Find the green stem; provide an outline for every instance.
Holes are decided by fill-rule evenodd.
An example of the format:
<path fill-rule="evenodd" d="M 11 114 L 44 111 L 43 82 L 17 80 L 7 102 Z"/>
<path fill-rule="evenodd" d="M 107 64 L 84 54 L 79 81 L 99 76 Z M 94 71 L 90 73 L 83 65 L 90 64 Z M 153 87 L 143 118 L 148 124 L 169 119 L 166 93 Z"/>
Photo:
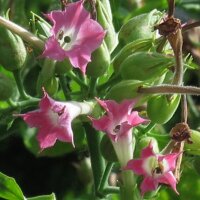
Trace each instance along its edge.
<path fill-rule="evenodd" d="M 20 36 L 23 40 L 27 42 L 32 46 L 40 50 L 44 50 L 44 47 L 45 43 L 30 32 L 18 25 L 0 16 L 0 25 L 6 28 L 12 32 Z"/>
<path fill-rule="evenodd" d="M 156 125 L 156 124 L 152 122 L 142 131 L 145 133 L 147 133 L 151 131 Z"/>
<path fill-rule="evenodd" d="M 13 70 L 13 74 L 18 88 L 18 90 L 22 99 L 25 100 L 29 98 L 26 93 L 24 89 L 22 80 L 21 75 L 21 73 L 19 69 L 18 69 L 14 71 Z"/>
<path fill-rule="evenodd" d="M 78 78 L 74 72 L 73 71 L 69 71 L 67 74 L 67 76 L 71 78 L 73 80 L 80 85 L 81 88 L 86 89 L 88 88 L 86 84 L 79 78 Z"/>
<path fill-rule="evenodd" d="M 98 79 L 96 78 L 91 78 L 90 81 L 89 89 L 88 94 L 89 97 L 95 97 L 97 92 L 96 89 L 96 87 Z"/>
<path fill-rule="evenodd" d="M 114 164 L 113 162 L 108 162 L 102 178 L 99 188 L 99 192 L 102 193 L 105 193 L 103 192 L 104 190 L 105 188 L 106 190 L 106 184 L 107 186 L 109 176 Z"/>
<path fill-rule="evenodd" d="M 105 188 L 104 188 L 102 192 L 103 192 L 104 195 L 115 194 L 119 194 L 120 192 L 120 188 L 118 187 L 114 187 L 110 186 Z"/>
<path fill-rule="evenodd" d="M 135 200 L 134 195 L 135 182 L 134 181 L 134 175 L 132 171 L 122 171 L 122 178 L 123 182 L 121 186 L 120 187 L 120 195 L 121 199 L 119 200 Z"/>
<path fill-rule="evenodd" d="M 89 150 L 90 154 L 92 170 L 93 174 L 94 184 L 95 196 L 102 196 L 98 193 L 98 189 L 100 185 L 104 171 L 105 165 L 105 163 L 100 151 L 100 144 L 102 137 L 103 136 L 96 131 L 95 131 L 90 124 L 86 123 L 84 125 L 86 132 L 86 136 Z"/>
<path fill-rule="evenodd" d="M 148 87 L 139 87 L 137 92 L 139 93 L 148 94 L 185 94 L 196 95 L 200 95 L 200 88 L 191 86 L 184 86 L 172 85 L 165 84 L 156 86 Z"/>
<path fill-rule="evenodd" d="M 71 99 L 70 95 L 70 91 L 68 89 L 67 83 L 65 75 L 64 76 L 63 74 L 58 76 L 59 78 L 60 84 L 64 94 L 66 100 L 70 100 Z"/>
<path fill-rule="evenodd" d="M 109 80 L 103 84 L 98 87 L 97 88 L 98 91 L 101 92 L 99 91 L 104 91 L 106 89 L 111 87 L 118 81 L 119 75 L 115 75 L 111 76 Z"/>

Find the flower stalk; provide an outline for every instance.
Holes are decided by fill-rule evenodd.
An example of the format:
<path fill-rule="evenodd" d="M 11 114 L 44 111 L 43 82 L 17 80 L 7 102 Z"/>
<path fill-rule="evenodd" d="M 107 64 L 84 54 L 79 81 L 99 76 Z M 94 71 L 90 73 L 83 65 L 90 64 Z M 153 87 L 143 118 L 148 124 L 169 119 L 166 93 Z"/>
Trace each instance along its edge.
<path fill-rule="evenodd" d="M 0 25 L 6 28 L 12 32 L 16 34 L 21 37 L 21 38 L 32 46 L 40 50 L 43 50 L 44 48 L 44 42 L 37 37 L 33 34 L 22 27 L 14 23 L 9 20 L 6 19 L 1 16 L 0 17 Z"/>
<path fill-rule="evenodd" d="M 183 94 L 196 95 L 200 95 L 200 88 L 191 86 L 182 86 L 174 85 L 162 84 L 164 85 L 160 85 L 149 87 L 139 87 L 137 92 L 139 93 L 148 94 Z"/>

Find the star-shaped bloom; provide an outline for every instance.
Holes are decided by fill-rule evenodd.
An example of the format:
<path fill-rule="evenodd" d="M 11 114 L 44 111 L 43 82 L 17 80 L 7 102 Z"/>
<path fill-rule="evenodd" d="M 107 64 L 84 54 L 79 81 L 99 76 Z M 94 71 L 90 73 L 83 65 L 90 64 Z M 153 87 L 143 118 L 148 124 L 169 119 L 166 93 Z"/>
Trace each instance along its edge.
<path fill-rule="evenodd" d="M 39 105 L 39 109 L 34 111 L 29 112 L 24 114 L 20 114 L 16 115 L 22 117 L 25 122 L 31 127 L 35 127 L 39 129 L 37 136 L 40 146 L 41 150 L 52 146 L 55 144 L 56 140 L 60 140 L 60 141 L 72 143 L 74 147 L 73 134 L 72 128 L 71 126 L 72 120 L 81 114 L 89 114 L 93 108 L 89 105 L 91 104 L 76 102 L 67 102 L 65 103 L 56 101 L 49 97 L 47 93 L 44 90 L 44 96 L 41 100 Z"/>
<path fill-rule="evenodd" d="M 94 128 L 107 134 L 111 140 L 121 165 L 126 165 L 127 161 L 132 158 L 133 152 L 133 146 L 132 127 L 134 127 L 142 123 L 146 122 L 148 121 L 144 119 L 139 116 L 137 111 L 132 111 L 133 106 L 136 102 L 133 100 L 125 100 L 119 104 L 112 100 L 105 100 L 105 101 L 97 99 L 98 102 L 103 108 L 106 111 L 107 115 L 105 115 L 99 119 L 97 119 L 91 118 Z"/>
<path fill-rule="evenodd" d="M 53 24 L 51 31 L 52 35 L 47 41 L 45 45 L 45 49 L 42 55 L 43 56 L 59 61 L 69 58 L 70 61 L 73 67 L 78 68 L 85 74 L 87 64 L 91 61 L 91 53 L 100 46 L 104 38 L 106 32 L 103 29 L 100 24 L 98 24 L 95 20 L 91 19 L 90 13 L 84 9 L 83 4 L 83 0 L 73 3 L 68 4 L 64 11 L 53 11 L 45 15 Z"/>
<path fill-rule="evenodd" d="M 140 175 L 144 177 L 143 181 L 140 187 L 142 196 L 143 194 L 149 191 L 156 190 L 159 184 L 164 184 L 169 185 L 178 195 L 178 193 L 176 189 L 176 184 L 177 182 L 175 177 L 173 174 L 173 169 L 174 171 L 176 165 L 176 161 L 179 155 L 179 153 L 173 153 L 165 155 L 155 154 L 153 151 L 153 147 L 151 143 L 150 141 L 150 143 L 147 147 L 142 150 L 141 157 L 140 159 L 134 159 L 129 161 L 124 169 L 127 170 L 132 170 L 135 174 Z"/>

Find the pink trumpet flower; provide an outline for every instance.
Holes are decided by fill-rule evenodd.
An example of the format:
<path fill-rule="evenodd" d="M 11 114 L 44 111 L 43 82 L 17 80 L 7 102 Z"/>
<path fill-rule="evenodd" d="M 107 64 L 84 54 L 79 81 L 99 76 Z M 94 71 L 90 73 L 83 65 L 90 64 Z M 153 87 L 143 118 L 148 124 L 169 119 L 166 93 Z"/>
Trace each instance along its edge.
<path fill-rule="evenodd" d="M 100 46 L 103 40 L 106 33 L 103 29 L 100 24 L 91 18 L 90 13 L 84 9 L 83 4 L 83 0 L 73 3 L 69 3 L 67 7 L 66 7 L 64 11 L 53 11 L 45 16 L 54 24 L 51 30 L 52 36 L 46 41 L 45 49 L 42 56 L 59 61 L 61 61 L 68 58 L 73 67 L 78 68 L 85 74 L 87 65 L 91 60 L 91 53 Z"/>
<path fill-rule="evenodd" d="M 47 93 L 44 90 L 44 96 L 41 100 L 39 105 L 39 109 L 24 114 L 20 114 L 16 115 L 22 117 L 25 122 L 31 127 L 35 127 L 39 129 L 39 132 L 37 136 L 37 140 L 39 141 L 40 147 L 42 150 L 49 147 L 53 146 L 57 140 L 71 143 L 74 147 L 73 135 L 72 126 L 71 128 L 72 120 L 81 114 L 88 114 L 92 111 L 92 107 L 90 103 L 70 102 L 60 102 L 56 101 L 49 97 Z"/>
<path fill-rule="evenodd" d="M 132 127 L 134 127 L 142 123 L 146 122 L 147 121 L 139 116 L 137 111 L 132 111 L 133 106 L 136 102 L 132 100 L 125 100 L 121 103 L 119 104 L 112 100 L 105 100 L 105 101 L 97 99 L 98 102 L 103 108 L 107 113 L 107 115 L 105 115 L 99 119 L 89 118 L 92 120 L 93 126 L 97 130 L 105 132 L 109 137 L 110 138 L 115 150 L 119 160 L 122 166 L 126 165 L 127 161 L 131 159 L 133 154 L 133 146 Z"/>
<path fill-rule="evenodd" d="M 142 150 L 141 157 L 140 159 L 134 159 L 129 161 L 124 169 L 127 170 L 132 170 L 135 174 L 144 176 L 143 182 L 142 182 L 140 187 L 142 196 L 147 192 L 149 191 L 156 190 L 159 184 L 164 184 L 168 185 L 178 194 L 177 190 L 176 189 L 176 184 L 177 182 L 175 176 L 173 175 L 173 171 L 175 168 L 177 158 L 179 155 L 179 153 L 173 153 L 165 155 L 155 154 L 153 151 L 153 146 L 150 141 L 150 143 L 147 147 Z"/>

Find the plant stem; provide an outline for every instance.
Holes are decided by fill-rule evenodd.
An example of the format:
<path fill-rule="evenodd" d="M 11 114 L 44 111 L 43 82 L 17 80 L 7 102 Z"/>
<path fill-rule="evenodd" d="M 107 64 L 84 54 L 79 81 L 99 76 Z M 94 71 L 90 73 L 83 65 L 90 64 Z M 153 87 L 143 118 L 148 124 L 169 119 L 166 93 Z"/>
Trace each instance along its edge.
<path fill-rule="evenodd" d="M 17 69 L 13 71 L 13 76 L 14 74 L 15 81 L 17 85 L 18 90 L 22 99 L 25 100 L 29 98 L 26 93 L 24 89 L 24 88 L 21 76 L 21 71 L 18 69 Z"/>
<path fill-rule="evenodd" d="M 121 186 L 120 187 L 120 195 L 121 199 L 119 200 L 135 200 L 134 195 L 134 185 L 135 187 L 134 179 L 134 175 L 132 171 L 128 171 L 128 170 L 126 171 L 122 171 L 122 178 L 123 182 Z"/>
<path fill-rule="evenodd" d="M 143 130 L 144 133 L 147 133 L 151 131 L 156 125 L 155 123 L 151 122 L 152 123 L 148 123 L 150 124 L 144 129 Z"/>
<path fill-rule="evenodd" d="M 88 94 L 89 97 L 95 97 L 96 95 L 96 87 L 98 79 L 96 78 L 91 78 L 90 81 L 89 89 Z"/>
<path fill-rule="evenodd" d="M 105 163 L 100 151 L 100 144 L 102 137 L 102 135 L 94 130 L 92 126 L 90 124 L 86 123 L 84 125 L 86 132 L 86 136 L 89 150 L 90 154 L 92 170 L 93 174 L 94 184 L 95 196 L 101 196 L 98 192 L 99 187 L 101 182 L 105 167 Z"/>
<path fill-rule="evenodd" d="M 62 89 L 66 100 L 70 100 L 71 99 L 70 95 L 70 91 L 68 89 L 67 83 L 65 75 L 61 74 L 59 75 L 58 75 L 60 83 Z"/>
<path fill-rule="evenodd" d="M 104 91 L 106 89 L 111 87 L 118 81 L 119 75 L 114 75 L 112 76 L 111 76 L 109 80 L 103 84 L 97 87 L 97 89 L 100 93 L 100 91 Z"/>
<path fill-rule="evenodd" d="M 200 26 L 200 21 L 198 21 L 196 22 L 184 25 L 182 28 L 182 30 L 183 32 L 196 27 Z"/>
<path fill-rule="evenodd" d="M 108 187 L 107 187 L 103 189 L 103 193 L 104 195 L 115 194 L 119 194 L 120 192 L 120 188 L 118 187 L 114 187 L 110 186 Z"/>
<path fill-rule="evenodd" d="M 108 162 L 102 178 L 101 181 L 99 188 L 99 192 L 102 193 L 105 193 L 103 192 L 104 190 L 105 188 L 106 190 L 106 187 L 110 173 L 113 167 L 114 163 L 112 162 Z"/>
<path fill-rule="evenodd" d="M 179 94 L 187 94 L 196 95 L 200 95 L 200 88 L 191 86 L 182 86 L 172 85 L 164 84 L 162 85 L 155 86 L 149 87 L 139 87 L 137 92 L 139 93 L 148 94 Z"/>
<path fill-rule="evenodd" d="M 81 88 L 86 89 L 87 89 L 87 85 L 80 79 L 76 76 L 76 73 L 75 75 L 73 71 L 69 71 L 67 74 L 67 76 L 71 78 L 73 80 L 80 85 Z"/>
<path fill-rule="evenodd" d="M 43 50 L 44 50 L 44 42 L 30 32 L 18 25 L 0 16 L 0 25 L 6 28 L 12 32 L 20 36 L 23 40 L 27 42 L 32 46 L 38 49 Z"/>

